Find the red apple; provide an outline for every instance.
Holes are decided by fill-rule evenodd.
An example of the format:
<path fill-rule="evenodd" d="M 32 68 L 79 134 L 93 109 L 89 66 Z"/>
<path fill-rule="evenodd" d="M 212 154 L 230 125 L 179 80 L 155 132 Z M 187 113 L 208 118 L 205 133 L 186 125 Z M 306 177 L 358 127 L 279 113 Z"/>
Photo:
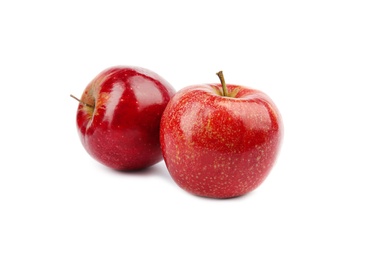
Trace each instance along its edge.
<path fill-rule="evenodd" d="M 161 121 L 160 138 L 164 159 L 169 172 L 176 183 L 185 190 L 196 195 L 217 198 L 227 198 L 239 196 L 254 190 L 265 180 L 275 162 L 278 154 L 283 134 L 283 126 L 280 114 L 272 100 L 265 94 L 260 91 L 239 85 L 225 84 L 221 70 L 218 74 L 222 84 L 208 84 L 189 86 L 179 91 L 171 100 L 164 111 Z"/>
<path fill-rule="evenodd" d="M 150 166 L 162 160 L 159 138 L 159 127 L 162 114 L 168 102 L 175 92 L 174 88 L 165 80 L 157 74 L 145 68 L 122 66 L 107 69 L 103 71 L 93 79 L 86 88 L 81 98 L 77 113 L 77 127 L 82 144 L 88 153 L 99 162 L 111 168 L 119 170 L 136 170 Z"/>

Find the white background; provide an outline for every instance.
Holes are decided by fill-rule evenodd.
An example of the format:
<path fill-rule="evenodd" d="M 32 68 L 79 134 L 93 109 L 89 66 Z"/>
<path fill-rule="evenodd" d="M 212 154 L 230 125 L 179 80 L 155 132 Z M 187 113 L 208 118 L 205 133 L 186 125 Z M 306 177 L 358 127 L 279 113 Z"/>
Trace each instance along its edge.
<path fill-rule="evenodd" d="M 367 88 L 368 84 L 368 10 L 363 1 L 231 1 L 138 1 L 5 1 L 0 2 L 0 123 L 0 259 L 213 259 L 337 259 L 368 259 L 368 215 L 367 210 L 368 188 Z M 75 124 L 76 102 L 69 97 L 70 93 L 80 96 L 88 82 L 102 70 L 113 65 L 137 65 L 153 70 L 168 80 L 178 90 L 190 84 L 218 82 L 216 71 L 223 70 L 228 83 L 245 85 L 265 91 L 275 102 L 283 115 L 285 130 L 284 142 L 277 163 L 267 179 L 257 190 L 243 197 L 227 200 L 207 199 L 193 196 L 180 189 L 172 180 L 162 162 L 140 173 L 117 173 L 97 163 L 85 152 L 78 138 Z"/>

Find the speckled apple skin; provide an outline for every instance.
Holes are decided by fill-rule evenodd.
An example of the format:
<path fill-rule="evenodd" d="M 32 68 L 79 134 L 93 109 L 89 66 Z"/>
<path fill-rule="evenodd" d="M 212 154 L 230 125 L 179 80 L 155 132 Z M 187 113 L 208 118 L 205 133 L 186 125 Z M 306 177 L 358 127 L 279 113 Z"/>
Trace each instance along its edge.
<path fill-rule="evenodd" d="M 227 85 L 229 93 L 235 97 L 223 97 L 221 84 L 209 84 L 207 85 L 190 86 L 179 91 L 171 100 L 165 110 L 161 120 L 160 138 L 164 159 L 169 172 L 176 183 L 185 190 L 196 195 L 215 198 L 228 198 L 240 196 L 255 189 L 265 180 L 276 160 L 282 139 L 283 133 L 283 127 L 281 115 L 272 100 L 265 94 L 259 91 L 242 86 L 232 85 Z"/>
<path fill-rule="evenodd" d="M 136 170 L 148 167 L 162 160 L 159 138 L 159 127 L 162 114 L 168 102 L 175 92 L 174 88 L 164 79 L 152 71 L 140 67 L 116 66 L 105 70 L 95 77 L 86 88 L 81 98 L 82 102 L 93 105 L 94 109 L 80 103 L 77 112 L 77 128 L 82 143 L 87 152 L 99 162 L 111 168 L 119 170 Z"/>

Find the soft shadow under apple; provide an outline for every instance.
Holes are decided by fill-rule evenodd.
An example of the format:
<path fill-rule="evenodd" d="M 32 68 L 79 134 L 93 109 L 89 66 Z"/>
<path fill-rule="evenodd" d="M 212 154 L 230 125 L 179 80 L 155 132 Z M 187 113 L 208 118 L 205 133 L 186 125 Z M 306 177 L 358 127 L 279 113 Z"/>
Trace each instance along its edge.
<path fill-rule="evenodd" d="M 170 182 L 174 184 L 174 182 L 170 176 L 169 172 L 165 169 L 165 167 L 163 163 L 159 163 L 152 166 L 143 169 L 137 170 L 128 171 L 116 170 L 101 165 L 105 170 L 113 174 L 127 177 L 138 178 L 143 178 L 158 177 Z"/>

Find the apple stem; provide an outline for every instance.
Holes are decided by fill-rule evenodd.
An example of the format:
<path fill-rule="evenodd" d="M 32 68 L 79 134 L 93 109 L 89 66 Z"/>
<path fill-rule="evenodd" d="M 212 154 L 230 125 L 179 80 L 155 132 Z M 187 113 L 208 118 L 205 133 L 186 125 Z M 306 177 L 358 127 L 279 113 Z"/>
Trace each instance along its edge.
<path fill-rule="evenodd" d="M 223 96 L 228 96 L 228 91 L 222 71 L 220 71 L 216 73 L 219 78 L 222 85 L 223 92 Z"/>
<path fill-rule="evenodd" d="M 79 99 L 73 95 L 72 94 L 69 96 L 76 100 L 80 103 L 88 107 L 93 108 L 94 108 L 94 106 L 84 102 Z"/>

